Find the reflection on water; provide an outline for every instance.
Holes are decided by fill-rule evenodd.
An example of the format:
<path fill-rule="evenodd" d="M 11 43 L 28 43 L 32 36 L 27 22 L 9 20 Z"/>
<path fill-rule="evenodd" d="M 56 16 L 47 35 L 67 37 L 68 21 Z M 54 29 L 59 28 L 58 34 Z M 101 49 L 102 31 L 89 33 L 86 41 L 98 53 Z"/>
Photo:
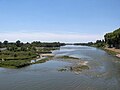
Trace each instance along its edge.
<path fill-rule="evenodd" d="M 54 54 L 59 55 L 67 55 L 76 57 L 81 58 L 81 60 L 89 61 L 88 62 L 89 67 L 90 65 L 90 69 L 84 71 L 78 75 L 77 75 L 72 72 L 58 72 L 58 69 L 66 66 L 71 65 L 71 63 L 62 61 L 60 60 L 51 60 L 47 62 L 40 64 L 35 64 L 24 68 L 18 69 L 12 69 L 0 68 L 0 90 L 44 90 L 120 90 L 120 60 L 117 58 L 109 55 L 105 52 L 99 49 L 93 48 L 94 47 L 80 46 L 64 46 L 59 50 L 53 51 Z"/>

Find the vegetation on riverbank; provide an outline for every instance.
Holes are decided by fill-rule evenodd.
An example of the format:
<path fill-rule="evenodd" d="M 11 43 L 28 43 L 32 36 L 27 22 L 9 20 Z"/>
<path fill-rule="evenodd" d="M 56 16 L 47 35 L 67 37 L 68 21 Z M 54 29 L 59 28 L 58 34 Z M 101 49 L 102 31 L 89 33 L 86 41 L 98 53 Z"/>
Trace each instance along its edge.
<path fill-rule="evenodd" d="M 104 45 L 99 47 L 103 49 L 105 50 L 105 51 L 112 55 L 119 57 L 118 53 L 119 55 L 120 53 L 120 49 L 119 51 L 120 47 L 120 27 L 119 29 L 112 31 L 114 32 L 106 33 L 104 36 L 104 42 L 101 43 Z"/>
<path fill-rule="evenodd" d="M 112 31 L 114 32 L 107 33 L 104 35 L 104 39 L 102 40 L 98 40 L 95 42 L 81 43 L 76 43 L 73 45 L 83 45 L 95 47 L 99 48 L 104 50 L 110 54 L 115 56 L 120 57 L 120 51 L 119 53 L 117 49 L 120 49 L 120 27 L 119 29 Z"/>
<path fill-rule="evenodd" d="M 107 44 L 109 48 L 113 48 L 113 47 L 117 49 L 120 49 L 120 28 L 112 32 L 108 33 L 104 35 L 105 39 L 105 41 Z"/>
<path fill-rule="evenodd" d="M 13 43 L 6 41 L 2 42 L 4 43 L 0 42 L 0 67 L 16 68 L 20 68 L 26 66 L 37 63 L 41 63 L 46 61 L 51 58 L 46 58 L 36 61 L 38 62 L 32 63 L 31 64 L 31 60 L 33 60 L 39 58 L 40 58 L 40 54 L 48 53 L 52 53 L 52 49 L 53 50 L 59 49 L 60 46 L 65 45 L 64 43 L 55 42 L 51 43 L 43 43 L 39 42 L 35 41 L 37 42 L 27 43 L 23 43 L 18 40 L 19 41 L 14 42 L 16 43 L 12 42 Z"/>
<path fill-rule="evenodd" d="M 97 40 L 96 42 L 92 42 L 84 43 L 76 43 L 73 45 L 77 45 L 90 46 L 100 48 L 105 48 L 107 44 L 106 44 L 104 40 Z"/>
<path fill-rule="evenodd" d="M 33 53 L 35 52 L 28 51 L 24 52 L 25 51 L 20 51 L 18 52 L 17 50 L 17 52 L 6 50 L 5 51 L 1 51 L 0 54 L 0 60 L 6 61 L 9 60 L 26 60 L 34 58 L 36 58 L 37 54 Z"/>
<path fill-rule="evenodd" d="M 32 64 L 30 62 L 29 60 L 7 60 L 9 61 L 4 61 L 0 62 L 0 67 L 14 68 L 19 68 L 24 67 Z"/>

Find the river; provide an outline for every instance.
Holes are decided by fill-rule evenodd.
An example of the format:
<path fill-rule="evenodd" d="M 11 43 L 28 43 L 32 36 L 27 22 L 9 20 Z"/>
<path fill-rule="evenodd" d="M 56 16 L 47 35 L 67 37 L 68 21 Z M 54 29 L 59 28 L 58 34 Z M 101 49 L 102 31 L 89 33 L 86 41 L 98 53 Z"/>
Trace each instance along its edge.
<path fill-rule="evenodd" d="M 72 46 L 65 46 L 60 48 L 60 50 L 57 50 L 53 51 L 53 54 L 58 55 L 67 55 L 79 58 L 82 60 L 88 61 L 88 64 L 90 68 L 89 70 L 85 70 L 80 73 L 81 74 L 76 74 L 73 72 L 68 71 L 64 72 L 62 72 L 58 71 L 58 69 L 66 66 L 72 64 L 70 63 L 65 61 L 57 60 L 51 60 L 41 64 L 36 64 L 32 65 L 19 69 L 14 69 L 0 68 L 0 90 L 120 90 L 120 59 L 117 58 L 108 54 L 104 51 L 96 48 L 85 46 L 74 46 L 70 45 Z"/>

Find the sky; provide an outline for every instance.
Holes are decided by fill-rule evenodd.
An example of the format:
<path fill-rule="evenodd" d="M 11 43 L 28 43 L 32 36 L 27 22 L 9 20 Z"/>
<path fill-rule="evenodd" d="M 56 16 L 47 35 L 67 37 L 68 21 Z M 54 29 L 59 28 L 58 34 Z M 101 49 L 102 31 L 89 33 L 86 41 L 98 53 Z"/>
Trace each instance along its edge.
<path fill-rule="evenodd" d="M 103 39 L 105 33 L 110 32 L 116 29 L 120 28 L 120 0 L 0 0 L 0 41 L 2 41 L 7 40 L 12 42 L 18 40 L 20 40 L 24 42 L 38 41 L 47 42 L 75 42 L 84 42 L 95 41 L 98 39 Z"/>

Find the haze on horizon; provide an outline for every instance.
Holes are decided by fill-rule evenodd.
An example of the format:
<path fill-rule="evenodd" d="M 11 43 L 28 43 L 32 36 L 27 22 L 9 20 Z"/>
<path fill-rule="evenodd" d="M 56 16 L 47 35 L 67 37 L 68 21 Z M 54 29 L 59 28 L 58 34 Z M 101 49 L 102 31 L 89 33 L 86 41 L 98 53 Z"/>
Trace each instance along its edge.
<path fill-rule="evenodd" d="M 52 42 L 56 41 L 63 42 L 84 42 L 95 41 L 98 39 L 102 39 L 104 34 L 108 32 L 112 31 L 120 27 L 120 4 L 119 6 L 120 0 L 0 0 L 0 41 L 8 40 L 9 41 L 13 41 L 20 40 L 24 42 L 39 41 Z"/>

